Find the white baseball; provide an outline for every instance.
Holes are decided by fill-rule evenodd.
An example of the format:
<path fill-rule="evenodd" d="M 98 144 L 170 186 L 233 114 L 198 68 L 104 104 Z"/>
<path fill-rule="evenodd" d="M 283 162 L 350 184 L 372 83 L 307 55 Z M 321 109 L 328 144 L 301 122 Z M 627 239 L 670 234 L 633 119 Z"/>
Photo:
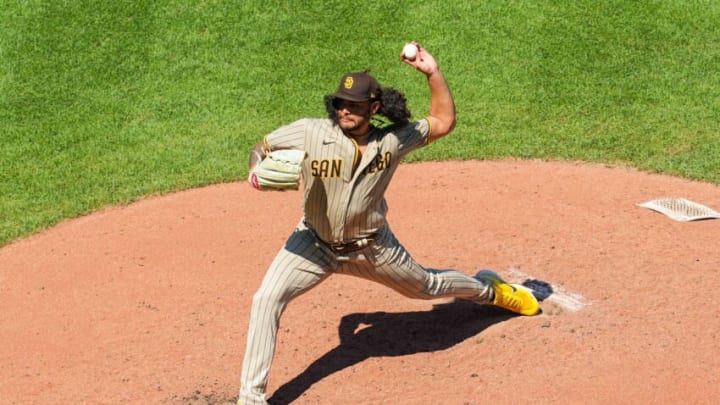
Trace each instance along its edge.
<path fill-rule="evenodd" d="M 406 59 L 411 60 L 411 61 L 415 59 L 417 55 L 418 50 L 417 46 L 411 43 L 407 43 L 404 47 L 403 49 L 403 53 Z"/>

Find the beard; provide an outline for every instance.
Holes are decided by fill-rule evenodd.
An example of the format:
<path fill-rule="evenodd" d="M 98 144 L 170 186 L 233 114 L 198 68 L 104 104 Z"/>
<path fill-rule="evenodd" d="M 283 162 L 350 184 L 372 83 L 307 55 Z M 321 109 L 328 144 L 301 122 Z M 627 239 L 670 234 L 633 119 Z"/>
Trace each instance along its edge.
<path fill-rule="evenodd" d="M 344 119 L 340 117 L 337 117 L 336 120 L 337 125 L 347 134 L 354 135 L 363 135 L 356 132 L 366 132 L 366 126 L 370 123 L 371 114 L 366 114 L 368 115 L 356 116 L 352 119 Z"/>
<path fill-rule="evenodd" d="M 343 121 L 341 118 L 339 121 L 339 125 L 342 130 L 348 133 L 351 133 L 358 130 L 362 127 L 362 121 L 358 122 L 354 121 Z"/>

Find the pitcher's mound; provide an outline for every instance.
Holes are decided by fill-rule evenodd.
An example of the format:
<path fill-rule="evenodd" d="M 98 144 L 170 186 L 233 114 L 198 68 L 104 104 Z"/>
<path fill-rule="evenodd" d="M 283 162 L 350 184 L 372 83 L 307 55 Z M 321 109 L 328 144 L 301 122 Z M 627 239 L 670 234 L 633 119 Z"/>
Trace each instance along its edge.
<path fill-rule="evenodd" d="M 514 317 L 500 310 L 461 302 L 409 300 L 378 284 L 336 275 L 290 304 L 282 319 L 268 391 L 272 404 L 478 404 L 490 402 L 537 403 L 713 403 L 720 395 L 720 311 L 714 290 L 720 283 L 720 220 L 681 223 L 635 204 L 672 195 L 720 208 L 719 186 L 598 165 L 532 161 L 466 162 L 402 164 L 388 193 L 391 227 L 418 262 L 433 268 L 454 268 L 472 275 L 481 268 L 493 269 L 510 280 L 542 287 L 543 314 L 532 318 Z M 0 395 L 3 403 L 143 403 L 230 404 L 236 400 L 251 298 L 267 267 L 301 216 L 301 192 L 257 192 L 242 182 L 180 192 L 106 210 L 58 226 L 0 249 Z"/>

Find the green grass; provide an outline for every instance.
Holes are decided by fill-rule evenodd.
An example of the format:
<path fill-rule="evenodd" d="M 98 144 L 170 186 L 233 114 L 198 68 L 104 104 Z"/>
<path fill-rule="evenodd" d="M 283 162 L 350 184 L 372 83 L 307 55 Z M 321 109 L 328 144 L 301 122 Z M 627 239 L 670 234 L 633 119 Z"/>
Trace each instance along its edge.
<path fill-rule="evenodd" d="M 126 203 L 143 196 L 243 178 L 247 153 L 253 143 L 278 126 L 304 116 L 323 116 L 322 96 L 332 91 L 344 71 L 370 68 L 382 83 L 404 91 L 417 118 L 428 110 L 427 87 L 422 76 L 397 60 L 404 41 L 415 39 L 426 45 L 438 59 L 456 97 L 460 119 L 455 134 L 411 156 L 410 160 L 445 159 L 491 159 L 507 157 L 580 160 L 625 165 L 720 184 L 720 1 L 393 1 L 358 3 L 334 0 L 274 1 L 20 1 L 0 0 L 0 245 L 52 225 L 65 218 L 86 214 L 103 206 Z"/>

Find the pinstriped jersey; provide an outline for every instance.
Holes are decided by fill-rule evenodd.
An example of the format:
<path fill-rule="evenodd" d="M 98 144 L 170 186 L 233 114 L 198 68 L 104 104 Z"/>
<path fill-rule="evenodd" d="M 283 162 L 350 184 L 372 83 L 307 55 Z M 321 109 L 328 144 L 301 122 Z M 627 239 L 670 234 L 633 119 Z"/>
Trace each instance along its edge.
<path fill-rule="evenodd" d="M 404 156 L 414 150 L 426 145 L 430 131 L 429 122 L 424 119 L 401 126 L 391 126 L 383 128 L 375 128 L 362 155 L 355 140 L 347 136 L 329 119 L 301 119 L 274 131 L 265 137 L 266 150 L 293 149 L 305 150 L 307 155 L 302 167 L 304 190 L 303 210 L 305 222 L 316 231 L 319 237 L 326 242 L 332 243 L 367 237 L 386 225 L 387 206 L 384 194 L 395 171 Z"/>

